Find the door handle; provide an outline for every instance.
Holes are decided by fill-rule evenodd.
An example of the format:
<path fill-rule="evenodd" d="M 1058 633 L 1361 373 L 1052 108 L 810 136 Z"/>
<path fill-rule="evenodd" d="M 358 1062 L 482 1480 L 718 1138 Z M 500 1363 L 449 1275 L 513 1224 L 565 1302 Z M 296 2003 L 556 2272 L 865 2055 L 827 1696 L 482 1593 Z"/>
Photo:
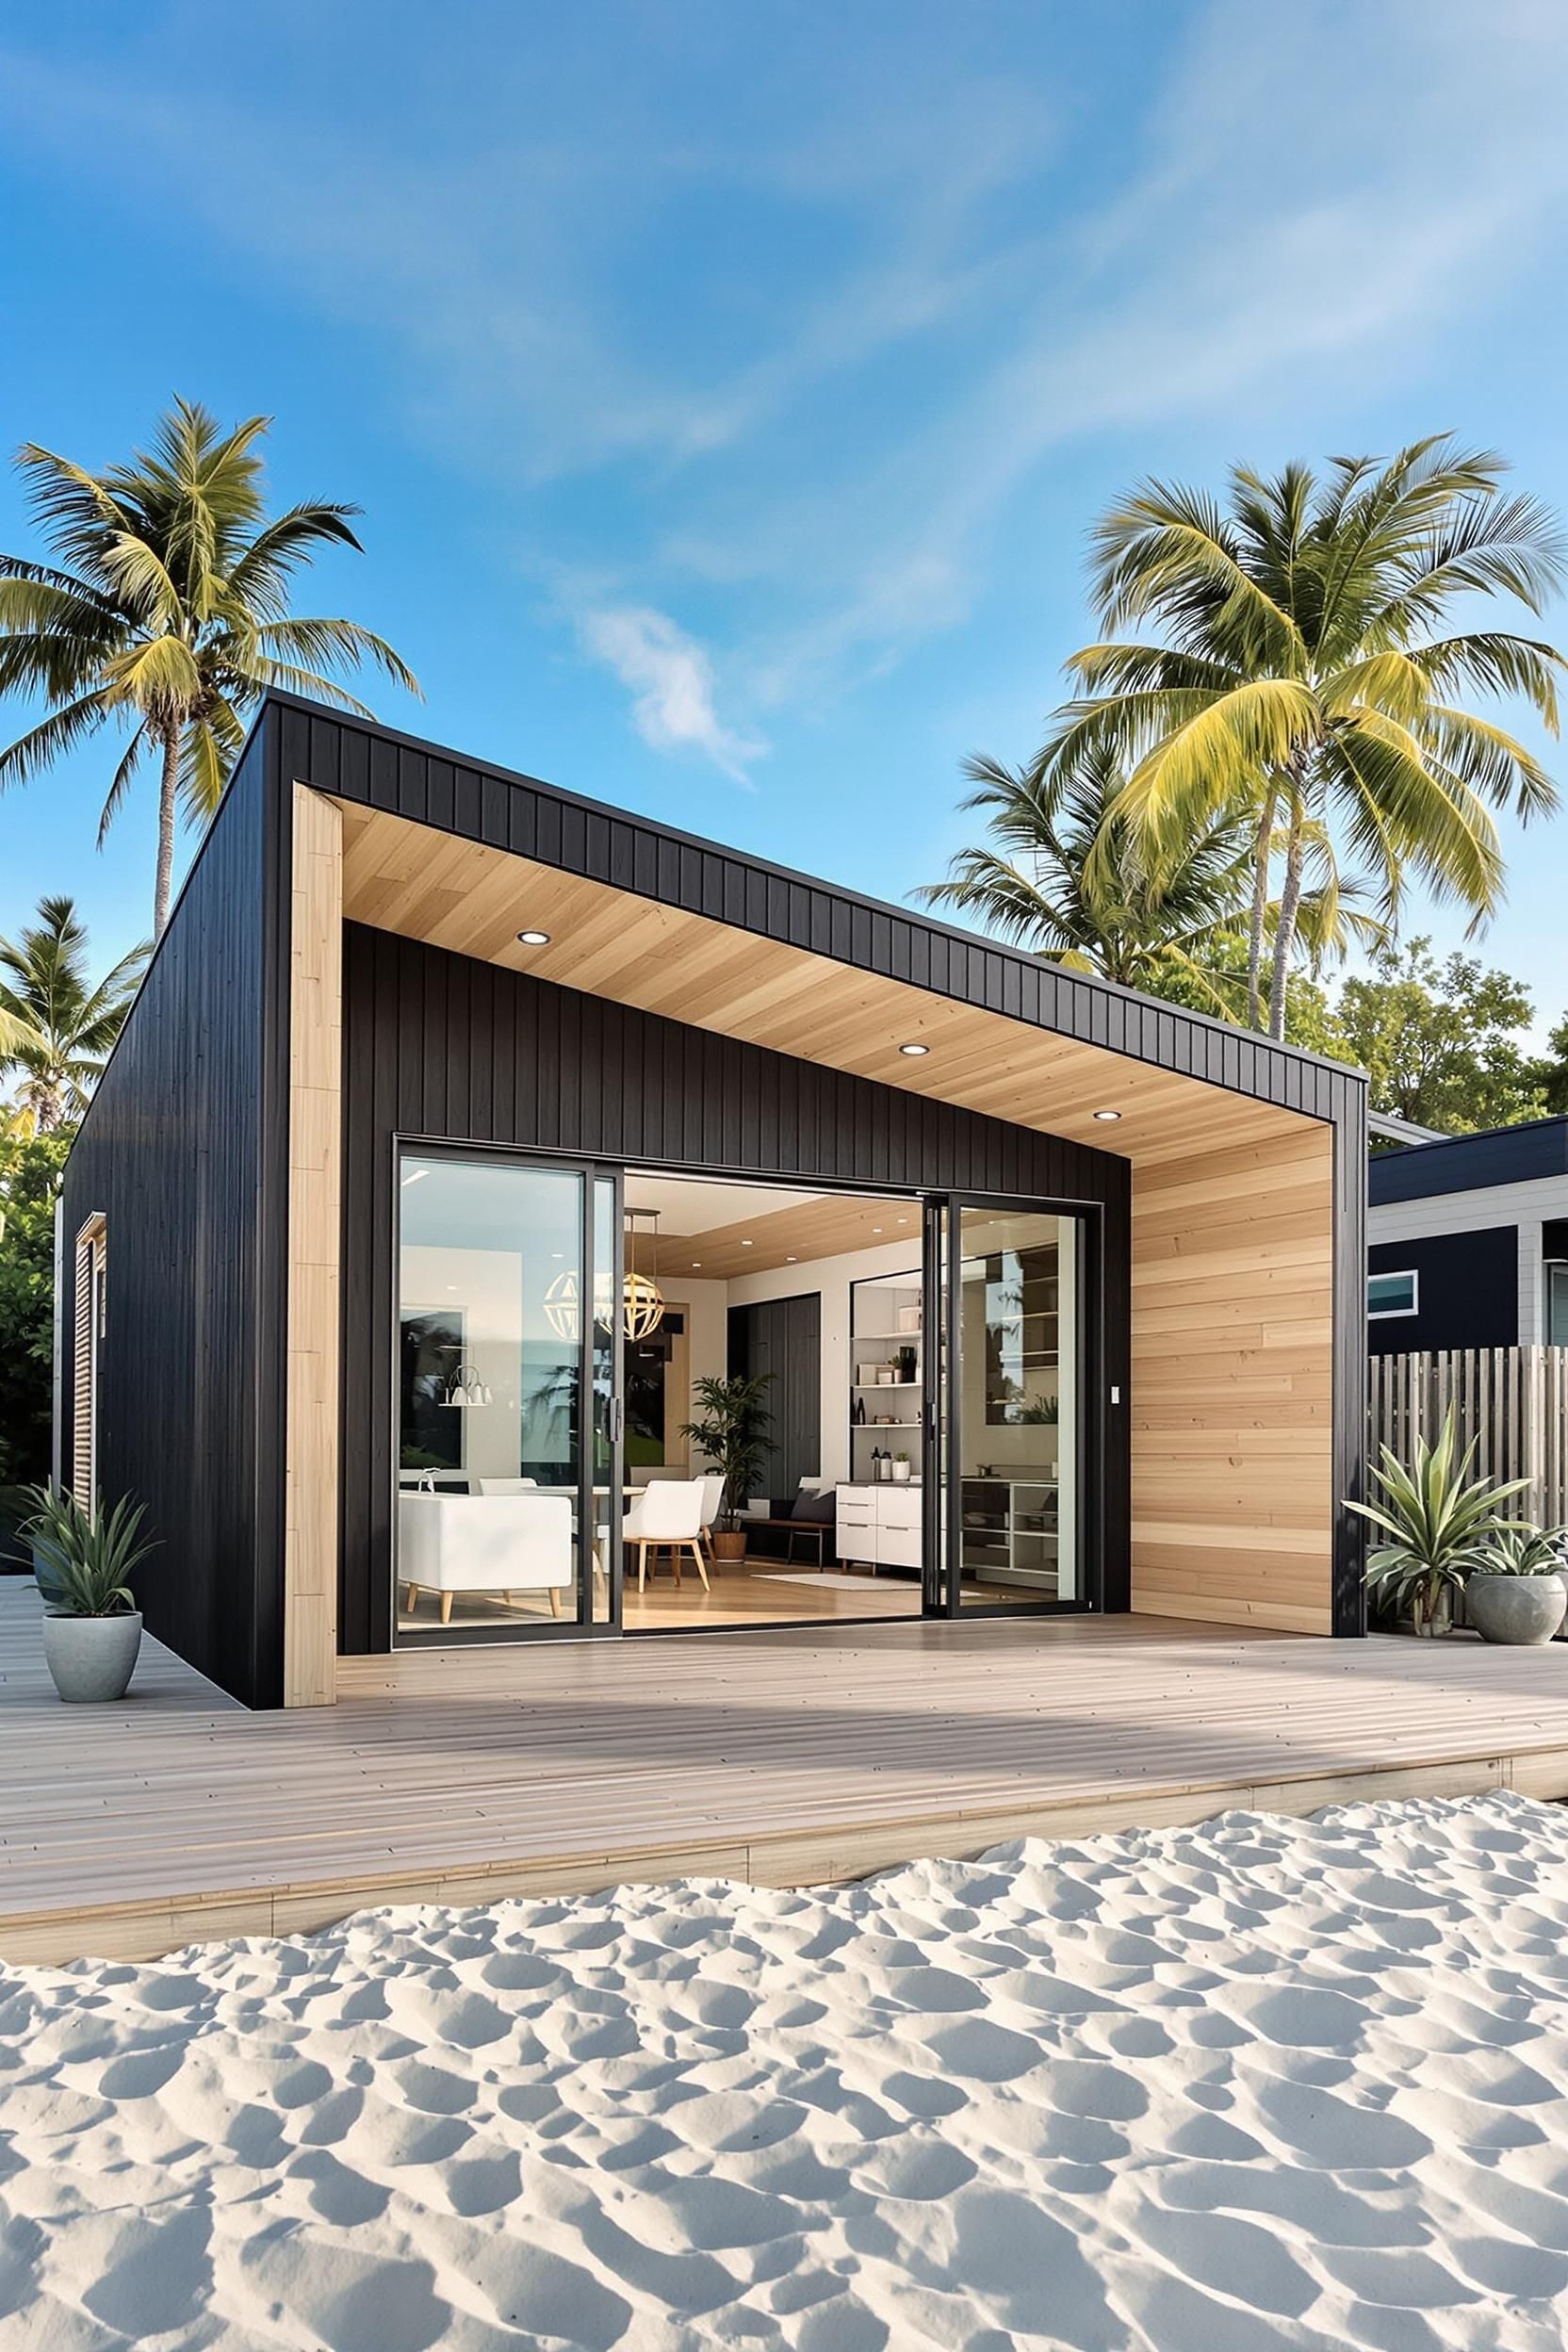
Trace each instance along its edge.
<path fill-rule="evenodd" d="M 610 1398 L 608 1419 L 608 1434 L 611 1444 L 620 1444 L 624 1434 L 624 1399 L 618 1395 Z"/>

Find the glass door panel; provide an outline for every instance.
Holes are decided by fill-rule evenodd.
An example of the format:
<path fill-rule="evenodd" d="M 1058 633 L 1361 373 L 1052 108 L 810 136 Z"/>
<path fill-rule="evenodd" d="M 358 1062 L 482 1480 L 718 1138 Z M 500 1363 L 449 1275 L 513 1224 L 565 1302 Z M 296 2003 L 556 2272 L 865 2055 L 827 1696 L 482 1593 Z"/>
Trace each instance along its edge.
<path fill-rule="evenodd" d="M 948 1460 L 956 1529 L 948 1544 L 949 1607 L 963 1611 L 1067 1604 L 1081 1598 L 1078 1465 L 1082 1228 L 1078 1218 L 1051 1212 L 960 1205 L 948 1253 Z"/>
<path fill-rule="evenodd" d="M 601 1379 L 600 1354 L 585 1335 L 582 1304 L 588 1293 L 588 1181 L 585 1172 L 409 1150 L 400 1165 L 398 1491 L 394 1538 L 395 1626 L 401 1639 L 441 1632 L 489 1637 L 556 1625 L 572 1625 L 588 1615 L 591 1543 L 582 1542 L 584 1390 L 593 1381 L 596 1446 Z"/>

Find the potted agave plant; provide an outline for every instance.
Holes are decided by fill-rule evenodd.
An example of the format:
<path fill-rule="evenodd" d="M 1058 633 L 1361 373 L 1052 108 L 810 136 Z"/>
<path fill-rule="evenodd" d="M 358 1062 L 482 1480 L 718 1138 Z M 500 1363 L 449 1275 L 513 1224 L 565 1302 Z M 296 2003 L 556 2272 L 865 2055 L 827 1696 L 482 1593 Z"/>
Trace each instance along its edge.
<path fill-rule="evenodd" d="M 1513 1645 L 1546 1643 L 1559 1633 L 1568 1613 L 1568 1588 L 1563 1572 L 1568 1560 L 1568 1527 L 1538 1528 L 1504 1525 L 1488 1535 L 1464 1587 L 1468 1620 L 1487 1642 Z"/>
<path fill-rule="evenodd" d="M 34 1509 L 24 1529 L 32 1544 L 36 1579 L 44 1601 L 43 1643 L 46 1663 L 62 1702 L 99 1703 L 122 1699 L 130 1682 L 139 1649 L 143 1623 L 128 1582 L 133 1569 L 157 1546 L 140 1536 L 143 1509 L 128 1496 L 88 1512 L 73 1494 L 41 1486 L 30 1491 Z"/>
<path fill-rule="evenodd" d="M 1504 1518 L 1501 1507 L 1528 1484 L 1526 1478 L 1501 1482 L 1471 1478 L 1474 1442 L 1460 1455 L 1453 1413 L 1447 1415 L 1435 1445 L 1418 1436 L 1408 1468 L 1384 1446 L 1375 1477 L 1382 1492 L 1377 1503 L 1351 1503 L 1349 1507 L 1370 1522 L 1381 1539 L 1369 1554 L 1366 1569 L 1367 1592 L 1393 1616 L 1408 1609 L 1417 1634 L 1437 1635 L 1451 1628 L 1455 1596 L 1467 1589 L 1474 1572 L 1482 1562 L 1486 1544 L 1523 1524 Z"/>
<path fill-rule="evenodd" d="M 703 1378 L 694 1382 L 694 1393 L 703 1410 L 703 1417 L 683 1425 L 681 1432 L 724 1480 L 721 1501 L 712 1537 L 715 1559 L 736 1561 L 745 1557 L 746 1538 L 740 1522 L 744 1503 L 760 1478 L 771 1445 L 767 1433 L 773 1420 L 764 1399 L 774 1375 L 763 1374 L 752 1377 Z"/>

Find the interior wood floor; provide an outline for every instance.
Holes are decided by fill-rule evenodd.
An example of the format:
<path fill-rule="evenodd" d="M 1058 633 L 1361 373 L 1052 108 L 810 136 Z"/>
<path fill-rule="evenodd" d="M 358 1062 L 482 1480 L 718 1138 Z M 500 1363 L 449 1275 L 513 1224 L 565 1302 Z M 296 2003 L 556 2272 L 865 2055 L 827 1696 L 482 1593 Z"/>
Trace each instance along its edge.
<path fill-rule="evenodd" d="M 810 1560 L 760 1556 L 710 1568 L 710 1590 L 706 1592 L 687 1560 L 678 1589 L 667 1558 L 650 1567 L 645 1590 L 639 1593 L 634 1572 L 627 1578 L 622 1619 L 628 1631 L 919 1618 L 922 1609 L 918 1580 L 885 1571 L 874 1576 L 864 1568 L 831 1567 L 830 1578 L 853 1576 L 853 1586 L 818 1577 Z M 499 1594 L 455 1595 L 449 1629 L 503 1631 L 510 1625 L 550 1623 L 547 1598 L 529 1592 L 510 1607 Z M 990 1585 L 965 1588 L 964 1601 L 974 1606 L 1007 1607 L 1039 1601 L 1040 1592 Z M 423 1594 L 410 1613 L 400 1587 L 399 1632 L 431 1633 L 440 1629 L 439 1609 L 433 1595 Z"/>
<path fill-rule="evenodd" d="M 1152 1618 L 989 1620 L 737 1632 L 724 1640 L 453 1646 L 343 1662 L 335 1707 L 249 1715 L 149 1641 L 128 1702 L 109 1707 L 61 1707 L 46 1679 L 31 1584 L 4 1578 L 0 1598 L 0 1956 L 16 1961 L 155 1955 L 204 1937 L 306 1931 L 377 1903 L 474 1903 L 696 1873 L 791 1885 L 843 1881 L 918 1854 L 972 1854 L 1004 1838 L 1192 1821 L 1238 1805 L 1302 1811 L 1344 1798 L 1461 1794 L 1504 1784 L 1544 1797 L 1568 1797 L 1568 1651 L 1381 1638 L 1346 1642 Z"/>

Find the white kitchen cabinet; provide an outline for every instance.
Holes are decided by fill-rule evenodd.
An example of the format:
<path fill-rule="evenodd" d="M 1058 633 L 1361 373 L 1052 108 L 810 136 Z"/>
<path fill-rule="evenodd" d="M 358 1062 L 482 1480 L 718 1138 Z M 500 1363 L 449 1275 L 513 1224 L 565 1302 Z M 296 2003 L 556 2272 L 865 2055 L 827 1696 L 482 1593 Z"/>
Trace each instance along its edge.
<path fill-rule="evenodd" d="M 878 1481 L 874 1483 L 840 1485 L 836 1492 L 837 1550 L 842 1561 L 919 1572 L 922 1564 L 922 1488 L 917 1482 Z"/>

